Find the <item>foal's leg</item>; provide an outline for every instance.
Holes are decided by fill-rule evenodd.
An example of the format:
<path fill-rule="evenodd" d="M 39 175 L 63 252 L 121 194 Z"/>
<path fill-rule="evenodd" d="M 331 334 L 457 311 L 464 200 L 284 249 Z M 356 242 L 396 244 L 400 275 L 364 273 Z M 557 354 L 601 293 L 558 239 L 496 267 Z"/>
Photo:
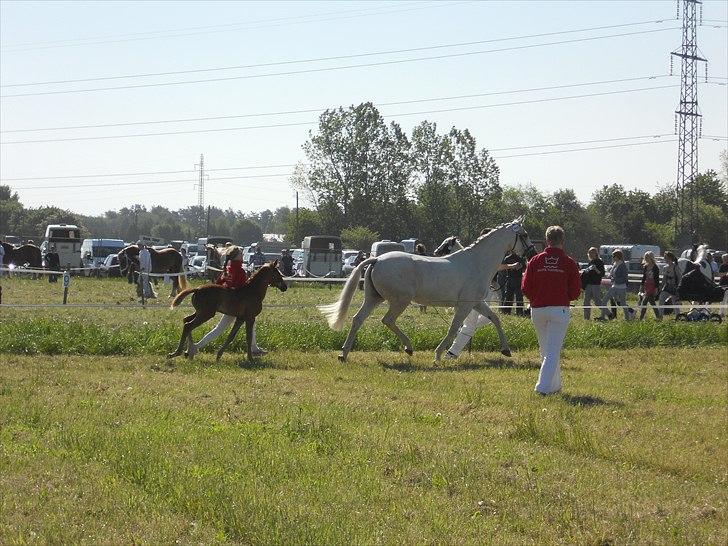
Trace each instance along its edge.
<path fill-rule="evenodd" d="M 376 306 L 380 304 L 383 300 L 372 293 L 371 294 L 367 293 L 365 296 L 364 302 L 353 318 L 352 325 L 346 340 L 342 348 L 342 352 L 338 357 L 339 362 L 345 362 L 352 347 L 357 333 L 366 318 L 369 316 Z"/>
<path fill-rule="evenodd" d="M 469 305 L 461 305 L 456 307 L 454 317 L 447 334 L 443 340 L 437 346 L 435 354 L 435 360 L 440 361 L 443 352 L 448 348 L 467 315 L 468 315 L 473 308 Z"/>
<path fill-rule="evenodd" d="M 172 358 L 180 355 L 183 351 L 183 347 L 188 338 L 191 334 L 192 330 L 204 323 L 215 315 L 214 309 L 211 314 L 209 311 L 199 311 L 194 314 L 189 316 L 184 319 L 184 324 L 181 338 L 176 351 L 168 354 L 168 358 Z"/>
<path fill-rule="evenodd" d="M 506 356 L 510 357 L 511 353 L 508 342 L 501 325 L 498 315 L 494 312 L 491 309 L 485 302 L 480 302 L 473 308 L 476 310 L 482 315 L 491 320 L 497 332 L 501 345 L 501 353 Z"/>
<path fill-rule="evenodd" d="M 407 336 L 396 324 L 396 320 L 404 311 L 407 307 L 409 303 L 408 301 L 402 301 L 396 302 L 390 301 L 388 310 L 382 319 L 382 323 L 395 333 L 405 348 L 406 353 L 411 356 L 413 353 L 411 342 Z"/>
<path fill-rule="evenodd" d="M 173 276 L 172 279 L 172 290 L 170 295 L 170 299 L 176 296 L 179 290 L 179 281 L 177 276 Z"/>
<path fill-rule="evenodd" d="M 247 356 L 248 362 L 253 362 L 252 348 L 254 329 L 255 318 L 254 317 L 246 321 L 246 338 Z"/>
<path fill-rule="evenodd" d="M 216 360 L 219 361 L 224 351 L 228 345 L 232 342 L 241 326 L 243 322 L 243 318 L 238 317 L 236 320 L 228 336 L 223 344 L 218 351 L 217 354 Z"/>

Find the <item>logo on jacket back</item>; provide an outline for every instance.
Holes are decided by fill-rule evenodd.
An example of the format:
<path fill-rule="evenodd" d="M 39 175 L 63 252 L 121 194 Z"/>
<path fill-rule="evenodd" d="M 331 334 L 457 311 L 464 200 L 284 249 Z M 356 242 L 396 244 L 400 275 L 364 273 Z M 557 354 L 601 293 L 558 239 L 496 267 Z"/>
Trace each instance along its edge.
<path fill-rule="evenodd" d="M 559 266 L 559 256 L 545 256 L 544 263 L 543 267 L 539 268 L 539 271 L 552 272 L 564 272 Z"/>

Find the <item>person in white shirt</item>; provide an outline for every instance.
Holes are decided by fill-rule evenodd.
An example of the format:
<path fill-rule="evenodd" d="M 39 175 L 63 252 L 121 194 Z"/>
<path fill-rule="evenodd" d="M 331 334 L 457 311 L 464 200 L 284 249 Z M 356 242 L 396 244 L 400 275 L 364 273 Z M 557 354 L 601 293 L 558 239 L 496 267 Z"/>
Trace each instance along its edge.
<path fill-rule="evenodd" d="M 143 294 L 145 298 L 156 298 L 157 296 L 152 287 L 150 281 L 149 273 L 151 273 L 152 269 L 151 255 L 148 249 L 140 240 L 137 244 L 140 250 L 139 253 L 139 265 L 140 269 L 139 274 L 139 295 Z"/>

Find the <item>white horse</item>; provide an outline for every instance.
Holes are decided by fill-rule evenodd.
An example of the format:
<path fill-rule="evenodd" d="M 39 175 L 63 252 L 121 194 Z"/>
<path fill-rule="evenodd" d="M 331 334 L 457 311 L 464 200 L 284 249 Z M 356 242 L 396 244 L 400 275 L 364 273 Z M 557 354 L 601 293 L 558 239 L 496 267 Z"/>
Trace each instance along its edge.
<path fill-rule="evenodd" d="M 389 301 L 389 308 L 382 320 L 397 336 L 404 346 L 407 354 L 413 354 L 411 340 L 396 326 L 396 320 L 412 301 L 421 305 L 454 307 L 455 311 L 448 333 L 436 348 L 435 358 L 438 362 L 472 308 L 489 318 L 497 329 L 503 354 L 509 356 L 510 350 L 498 317 L 484 301 L 491 280 L 506 253 L 519 247 L 522 254 L 533 246 L 523 226 L 521 217 L 510 223 L 504 224 L 477 239 L 473 244 L 444 258 L 422 256 L 401 252 L 391 252 L 376 258 L 369 258 L 357 266 L 344 286 L 337 302 L 317 307 L 325 315 L 331 328 L 335 330 L 342 330 L 350 304 L 363 268 L 369 266 L 365 275 L 364 287 L 365 295 L 363 304 L 353 319 L 352 326 L 338 358 L 344 363 L 353 345 L 357 332 L 368 315 L 383 301 Z"/>
<path fill-rule="evenodd" d="M 692 266 L 697 266 L 705 277 L 712 282 L 714 281 L 714 274 L 710 264 L 707 259 L 706 255 L 708 250 L 708 246 L 704 244 L 697 247 L 695 261 L 690 261 L 689 256 L 691 251 L 689 249 L 683 252 L 681 257 L 678 260 L 678 268 L 681 276 L 687 271 L 694 268 Z"/>

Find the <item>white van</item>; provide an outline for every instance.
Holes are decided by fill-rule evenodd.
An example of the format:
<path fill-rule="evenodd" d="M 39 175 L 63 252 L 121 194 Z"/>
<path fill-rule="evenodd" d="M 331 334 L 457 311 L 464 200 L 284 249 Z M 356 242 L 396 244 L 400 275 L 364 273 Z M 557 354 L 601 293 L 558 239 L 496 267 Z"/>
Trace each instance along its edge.
<path fill-rule="evenodd" d="M 69 224 L 52 224 L 47 226 L 45 233 L 44 239 L 40 247 L 43 256 L 54 246 L 59 256 L 60 268 L 68 268 L 83 267 L 81 256 L 81 247 L 82 241 L 80 237 L 80 231 L 77 226 Z"/>
<path fill-rule="evenodd" d="M 96 268 L 101 266 L 109 255 L 118 253 L 126 246 L 123 240 L 119 239 L 84 239 L 81 245 L 81 254 L 83 266 Z"/>
<path fill-rule="evenodd" d="M 388 252 L 396 251 L 400 251 L 404 252 L 405 248 L 404 244 L 395 241 L 387 240 L 382 240 L 372 244 L 371 249 L 370 257 L 377 257 L 382 255 Z"/>
<path fill-rule="evenodd" d="M 642 262 L 645 252 L 650 251 L 657 257 L 661 255 L 661 251 L 660 247 L 656 245 L 636 244 L 613 244 L 611 245 L 601 245 L 599 248 L 599 256 L 606 266 L 612 264 L 612 254 L 614 250 L 621 250 L 623 254 L 623 259 L 628 265 L 628 269 L 629 273 L 642 273 Z"/>

